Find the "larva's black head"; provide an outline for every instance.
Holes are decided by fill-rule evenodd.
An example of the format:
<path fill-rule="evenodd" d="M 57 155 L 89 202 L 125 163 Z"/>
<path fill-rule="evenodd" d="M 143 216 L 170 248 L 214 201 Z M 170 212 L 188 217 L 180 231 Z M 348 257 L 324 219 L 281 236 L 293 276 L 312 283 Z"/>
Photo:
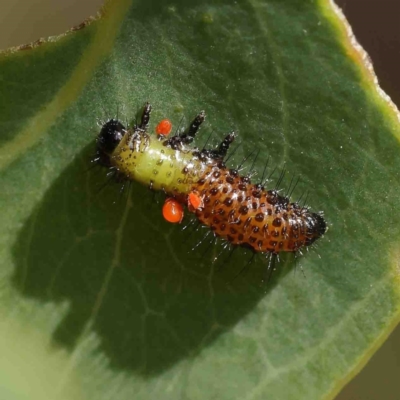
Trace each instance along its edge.
<path fill-rule="evenodd" d="M 122 123 L 115 119 L 110 119 L 103 125 L 97 138 L 97 153 L 99 157 L 98 161 L 101 164 L 107 166 L 109 165 L 109 157 L 113 152 L 119 144 L 126 132 L 126 128 L 122 124 Z"/>
<path fill-rule="evenodd" d="M 307 234 L 307 239 L 305 243 L 306 246 L 310 246 L 319 238 L 324 235 L 327 229 L 326 222 L 321 214 L 316 213 L 312 213 L 306 218 Z"/>

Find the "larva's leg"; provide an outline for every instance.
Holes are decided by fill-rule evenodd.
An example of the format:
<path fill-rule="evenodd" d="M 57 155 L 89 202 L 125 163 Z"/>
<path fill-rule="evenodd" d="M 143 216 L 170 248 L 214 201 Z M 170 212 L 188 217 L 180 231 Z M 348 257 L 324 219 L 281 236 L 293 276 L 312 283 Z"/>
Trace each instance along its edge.
<path fill-rule="evenodd" d="M 179 136 L 180 142 L 184 144 L 187 144 L 192 142 L 199 129 L 201 124 L 204 122 L 205 118 L 205 112 L 201 111 L 194 119 L 187 129 L 182 133 Z"/>
<path fill-rule="evenodd" d="M 147 129 L 150 118 L 150 115 L 152 107 L 151 106 L 149 102 L 146 102 L 142 112 L 140 124 L 139 124 L 138 128 L 145 130 Z"/>

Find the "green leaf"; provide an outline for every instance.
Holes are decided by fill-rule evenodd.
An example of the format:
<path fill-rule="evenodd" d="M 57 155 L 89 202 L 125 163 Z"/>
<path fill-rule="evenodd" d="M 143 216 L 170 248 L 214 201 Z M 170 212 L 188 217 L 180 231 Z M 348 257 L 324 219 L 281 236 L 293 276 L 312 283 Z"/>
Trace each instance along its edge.
<path fill-rule="evenodd" d="M 331 399 L 366 362 L 399 320 L 400 157 L 399 113 L 379 89 L 363 52 L 356 46 L 341 16 L 329 0 L 274 0 L 242 2 L 212 1 L 145 2 L 117 0 L 108 2 L 101 18 L 82 29 L 24 51 L 15 49 L 0 55 L 0 94 L 1 243 L 0 298 L 1 326 L 0 397 L 10 399 L 247 399 Z M 177 127 L 205 108 L 208 123 L 196 143 L 202 147 L 211 131 L 213 145 L 230 129 L 235 129 L 241 143 L 233 163 L 256 148 L 261 150 L 255 167 L 261 172 L 269 156 L 272 167 L 288 169 L 284 187 L 300 175 L 294 198 L 309 192 L 308 202 L 314 210 L 324 210 L 330 229 L 313 250 L 297 260 L 283 255 L 271 280 L 266 283 L 268 261 L 259 255 L 243 273 L 251 255 L 241 251 L 223 253 L 214 265 L 211 260 L 221 251 L 221 244 L 196 246 L 207 231 L 168 225 L 161 217 L 162 194 L 154 197 L 147 189 L 133 182 L 129 194 L 119 195 L 119 185 L 112 183 L 99 193 L 107 171 L 89 170 L 98 122 L 116 115 L 131 121 L 139 107 L 147 100 L 153 104 L 151 130 L 160 119 L 169 117 Z"/>

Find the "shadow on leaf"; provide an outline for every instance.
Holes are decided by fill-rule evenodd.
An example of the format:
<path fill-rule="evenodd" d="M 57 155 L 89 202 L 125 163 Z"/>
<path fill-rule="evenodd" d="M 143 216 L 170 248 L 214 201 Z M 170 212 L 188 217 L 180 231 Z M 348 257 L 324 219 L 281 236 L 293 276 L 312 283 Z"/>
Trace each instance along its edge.
<path fill-rule="evenodd" d="M 151 375 L 159 373 L 184 357 L 192 357 L 240 320 L 273 288 L 278 278 L 291 269 L 282 262 L 270 281 L 266 285 L 267 263 L 260 255 L 245 272 L 239 273 L 251 256 L 240 248 L 224 263 L 230 252 L 226 249 L 214 265 L 211 260 L 222 250 L 221 243 L 210 246 L 203 242 L 195 251 L 191 250 L 208 230 L 202 227 L 198 231 L 182 230 L 182 226 L 172 226 L 162 220 L 161 205 L 152 200 L 152 193 L 142 186 L 133 184 L 129 195 L 123 195 L 118 199 L 119 187 L 113 182 L 97 195 L 98 189 L 105 179 L 103 170 L 86 172 L 92 144 L 73 162 L 48 191 L 42 202 L 22 229 L 13 251 L 18 265 L 12 282 L 24 295 L 45 302 L 69 301 L 69 311 L 54 333 L 53 340 L 71 351 L 87 333 L 94 331 L 100 338 L 101 348 L 108 356 L 113 367 L 132 370 L 143 375 Z"/>

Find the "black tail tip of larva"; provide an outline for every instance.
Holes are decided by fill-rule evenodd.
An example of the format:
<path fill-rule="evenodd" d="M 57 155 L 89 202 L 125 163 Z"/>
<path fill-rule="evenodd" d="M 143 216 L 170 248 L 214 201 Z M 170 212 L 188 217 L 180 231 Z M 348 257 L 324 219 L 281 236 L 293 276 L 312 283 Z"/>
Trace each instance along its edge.
<path fill-rule="evenodd" d="M 327 229 L 327 225 L 322 213 L 313 213 L 313 215 L 315 223 L 315 231 L 318 236 L 319 237 L 323 236 L 326 233 Z"/>
<path fill-rule="evenodd" d="M 327 224 L 323 216 L 323 213 L 310 213 L 308 217 L 306 222 L 307 228 L 307 237 L 305 243 L 306 246 L 311 246 L 314 242 L 325 234 L 327 230 Z"/>

